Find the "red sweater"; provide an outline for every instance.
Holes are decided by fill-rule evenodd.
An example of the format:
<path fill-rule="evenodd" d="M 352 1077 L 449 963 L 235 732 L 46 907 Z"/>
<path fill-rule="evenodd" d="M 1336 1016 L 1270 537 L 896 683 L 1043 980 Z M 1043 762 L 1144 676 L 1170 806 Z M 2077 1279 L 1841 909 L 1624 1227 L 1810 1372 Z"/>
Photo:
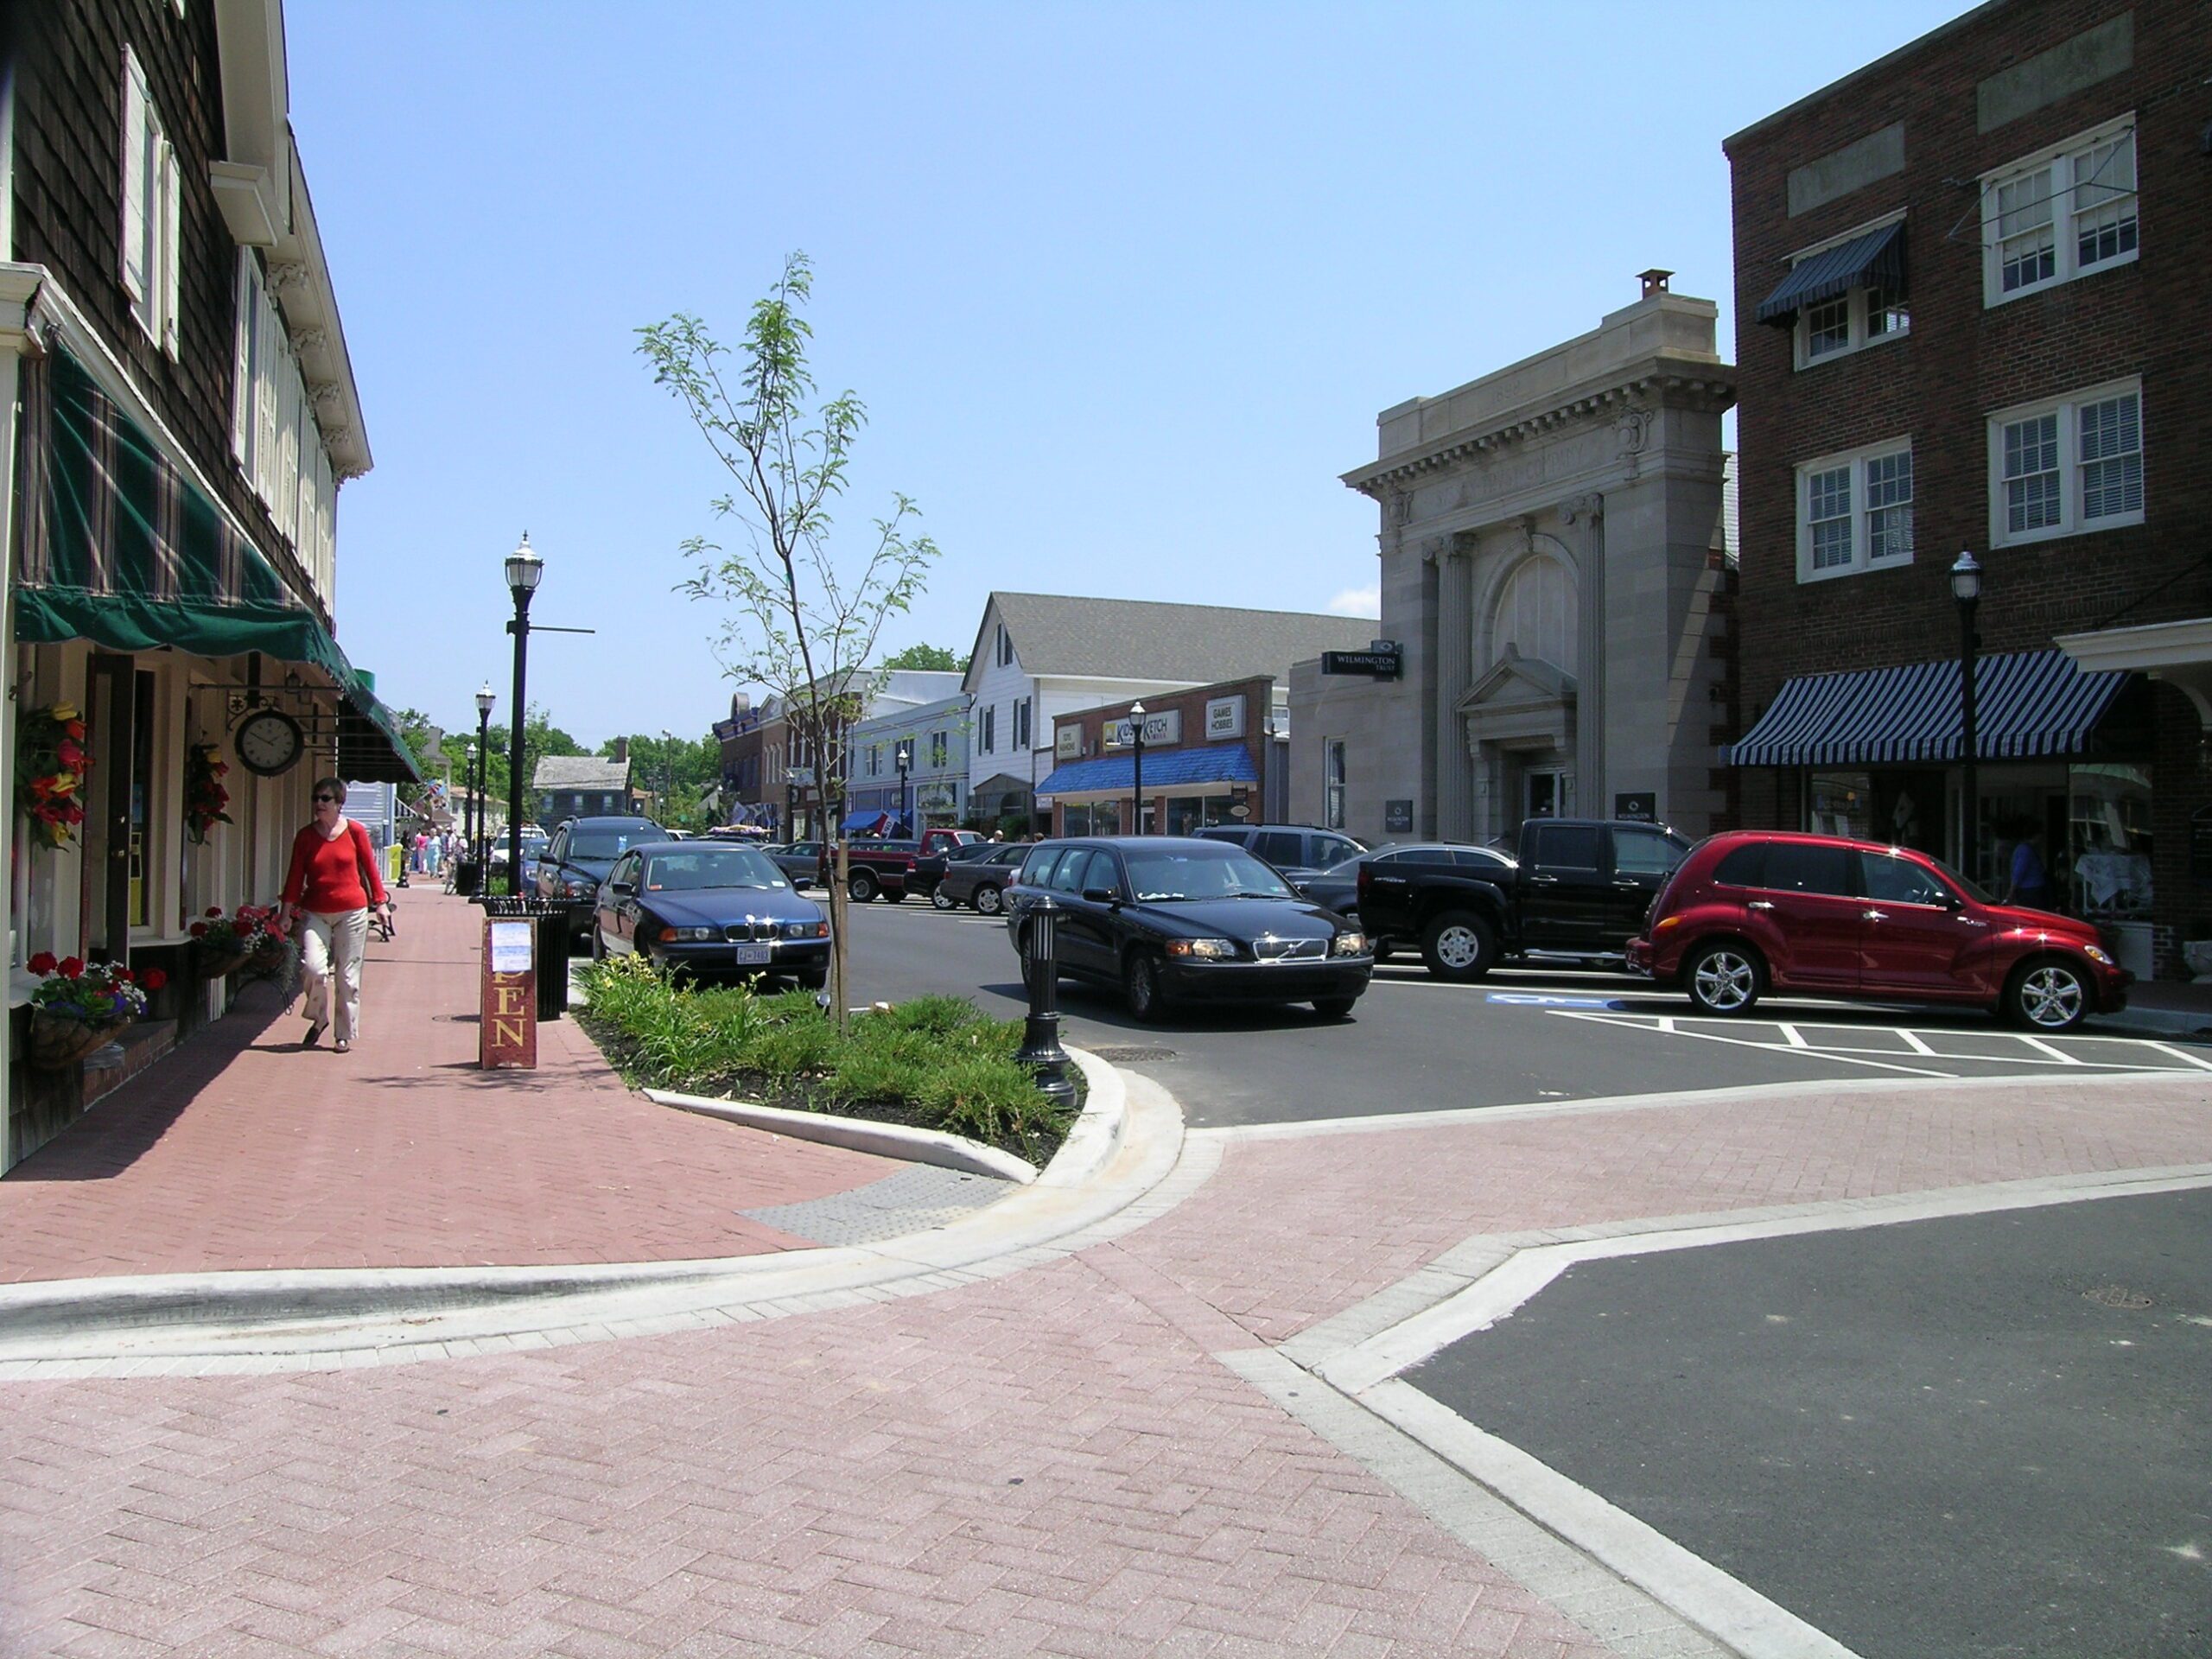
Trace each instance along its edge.
<path fill-rule="evenodd" d="M 385 903 L 386 897 L 367 832 L 359 823 L 348 821 L 346 834 L 327 840 L 313 823 L 303 828 L 296 836 L 283 896 L 283 901 L 321 914 L 334 914 Z M 368 887 L 364 891 L 363 872 L 366 871 Z"/>

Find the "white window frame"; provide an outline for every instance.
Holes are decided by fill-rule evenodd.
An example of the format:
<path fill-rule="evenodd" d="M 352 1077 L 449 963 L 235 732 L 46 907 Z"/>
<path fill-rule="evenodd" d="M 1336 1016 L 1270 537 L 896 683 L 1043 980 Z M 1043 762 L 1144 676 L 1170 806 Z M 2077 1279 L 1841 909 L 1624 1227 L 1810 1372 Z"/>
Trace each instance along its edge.
<path fill-rule="evenodd" d="M 135 50 L 126 45 L 124 57 L 120 272 L 134 322 L 173 360 L 178 357 L 181 271 L 181 169 Z"/>
<path fill-rule="evenodd" d="M 995 753 L 995 705 L 985 707 L 980 713 L 979 728 L 982 752 L 987 754 Z"/>
<path fill-rule="evenodd" d="M 1032 699 L 1020 697 L 1014 702 L 1012 721 L 1013 749 L 1018 753 L 1033 746 L 1033 722 L 1032 719 Z"/>
<path fill-rule="evenodd" d="M 997 645 L 996 657 L 997 664 L 1002 666 L 1011 664 L 1014 659 L 1009 631 L 1001 623 L 997 629 Z"/>
<path fill-rule="evenodd" d="M 2135 132 L 2136 116 L 2133 111 L 1984 175 L 1980 181 L 1986 309 L 2136 261 L 2139 255 L 2141 150 L 2139 137 L 2132 148 L 2136 175 L 2129 194 L 2137 205 L 2136 245 L 2085 265 L 2080 261 L 2076 221 L 2084 213 L 2078 192 L 2094 181 L 2074 176 L 2082 153 Z M 2003 256 L 1999 191 L 2045 169 L 2050 169 L 2050 226 L 2054 242 L 2052 274 L 2009 290 L 2003 289 Z"/>
<path fill-rule="evenodd" d="M 1347 740 L 1339 737 L 1324 739 L 1324 798 L 1323 827 L 1333 830 L 1344 831 L 1348 775 Z"/>
<path fill-rule="evenodd" d="M 1797 579 L 1801 584 L 1907 567 L 1914 562 L 1916 546 L 1877 561 L 1871 556 L 1872 533 L 1870 522 L 1871 508 L 1870 471 L 1875 463 L 1901 455 L 1910 459 L 1914 452 L 1910 435 L 1799 463 L 1795 470 Z M 1811 515 L 1811 482 L 1814 477 L 1847 467 L 1850 470 L 1850 505 L 1852 556 L 1847 563 L 1815 569 L 1813 562 L 1813 522 Z M 1913 468 L 1916 504 L 1918 468 Z"/>
<path fill-rule="evenodd" d="M 1987 419 L 1990 544 L 1993 547 L 2025 545 L 2053 539 L 2144 524 L 2147 502 L 2147 455 L 2149 441 L 2139 376 L 2069 393 L 2065 397 L 2021 404 L 1992 413 Z M 2083 409 L 2129 395 L 2137 399 L 2137 455 L 2145 461 L 2145 504 L 2133 510 L 2087 519 L 2082 515 L 2082 470 L 2087 464 L 2080 454 L 2080 415 Z M 2053 524 L 2017 531 L 2010 529 L 2009 499 L 2005 487 L 2005 427 L 2044 415 L 2056 415 L 2060 499 L 2058 520 Z"/>
<path fill-rule="evenodd" d="M 334 607 L 334 508 L 337 484 L 318 421 L 284 322 L 251 250 L 241 248 L 235 295 L 232 450 L 245 479 L 267 506 L 280 533 L 291 543 L 315 592 Z"/>
<path fill-rule="evenodd" d="M 1910 335 L 1910 309 L 1908 295 L 1898 295 L 1882 311 L 1896 309 L 1903 313 L 1897 325 L 1878 334 L 1869 334 L 1870 317 L 1881 313 L 1869 311 L 1870 289 L 1856 286 L 1840 299 L 1847 308 L 1846 343 L 1815 356 L 1812 352 L 1812 311 L 1838 302 L 1827 300 L 1800 308 L 1791 327 L 1794 369 L 1802 372 Z M 1791 269 L 1831 249 L 1905 219 L 1907 214 L 1902 210 L 1860 224 L 1847 231 L 1797 251 L 1790 257 Z"/>

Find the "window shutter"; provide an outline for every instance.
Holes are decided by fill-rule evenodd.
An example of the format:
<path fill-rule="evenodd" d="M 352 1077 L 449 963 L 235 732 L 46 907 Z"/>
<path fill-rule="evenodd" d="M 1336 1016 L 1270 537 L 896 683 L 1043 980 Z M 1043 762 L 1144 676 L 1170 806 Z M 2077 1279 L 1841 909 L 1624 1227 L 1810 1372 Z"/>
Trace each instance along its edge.
<path fill-rule="evenodd" d="M 124 64 L 122 201 L 122 272 L 124 287 L 133 302 L 142 301 L 147 293 L 147 196 L 149 182 L 144 175 L 149 134 L 149 98 L 143 76 L 134 54 L 126 47 Z"/>
<path fill-rule="evenodd" d="M 163 141 L 160 145 L 162 191 L 161 242 L 158 267 L 161 279 L 161 338 L 163 349 L 174 360 L 179 354 L 179 317 L 181 308 L 181 169 L 172 146 Z"/>
<path fill-rule="evenodd" d="M 234 354 L 232 422 L 233 454 L 251 476 L 250 460 L 253 413 L 252 348 L 253 307 L 251 277 L 253 264 L 251 251 L 240 249 L 235 299 Z"/>
<path fill-rule="evenodd" d="M 256 435 L 253 480 L 257 491 L 265 501 L 272 499 L 276 467 L 276 452 L 277 337 L 281 330 L 264 285 L 256 283 L 255 313 L 256 338 L 255 406 Z"/>

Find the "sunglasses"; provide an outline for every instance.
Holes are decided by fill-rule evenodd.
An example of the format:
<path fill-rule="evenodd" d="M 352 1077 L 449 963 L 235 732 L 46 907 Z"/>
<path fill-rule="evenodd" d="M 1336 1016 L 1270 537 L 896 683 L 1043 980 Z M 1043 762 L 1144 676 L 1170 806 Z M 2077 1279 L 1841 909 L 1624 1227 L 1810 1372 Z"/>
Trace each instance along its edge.
<path fill-rule="evenodd" d="M 317 804 L 339 804 L 341 798 L 326 793 L 320 793 L 314 796 L 314 801 Z"/>

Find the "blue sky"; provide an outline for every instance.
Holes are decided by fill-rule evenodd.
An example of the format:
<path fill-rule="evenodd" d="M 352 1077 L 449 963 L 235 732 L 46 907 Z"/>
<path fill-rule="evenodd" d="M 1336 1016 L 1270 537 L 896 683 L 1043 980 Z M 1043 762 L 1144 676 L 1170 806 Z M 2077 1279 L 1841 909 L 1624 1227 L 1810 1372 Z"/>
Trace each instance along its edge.
<path fill-rule="evenodd" d="M 1375 581 L 1374 510 L 1337 477 L 1371 456 L 1379 409 L 1447 389 L 1587 328 L 1635 296 L 1637 270 L 1672 267 L 1676 291 L 1720 300 L 1723 350 L 1733 355 L 1726 135 L 1959 14 L 1962 3 L 1299 5 L 601 5 L 292 0 L 288 18 L 292 106 L 378 462 L 340 501 L 340 637 L 390 700 L 461 726 L 480 681 L 509 686 L 501 561 L 526 528 L 548 564 L 534 620 L 600 631 L 533 638 L 531 699 L 589 741 L 628 731 L 703 733 L 733 690 L 706 645 L 717 618 L 671 590 L 723 483 L 706 448 L 633 353 L 635 328 L 684 308 L 732 340 L 791 249 L 815 259 L 816 365 L 825 389 L 855 389 L 871 410 L 842 525 L 860 533 L 895 489 L 915 498 L 944 556 L 920 604 L 887 638 L 968 647 L 992 588 L 1309 610 L 1353 609 Z"/>

